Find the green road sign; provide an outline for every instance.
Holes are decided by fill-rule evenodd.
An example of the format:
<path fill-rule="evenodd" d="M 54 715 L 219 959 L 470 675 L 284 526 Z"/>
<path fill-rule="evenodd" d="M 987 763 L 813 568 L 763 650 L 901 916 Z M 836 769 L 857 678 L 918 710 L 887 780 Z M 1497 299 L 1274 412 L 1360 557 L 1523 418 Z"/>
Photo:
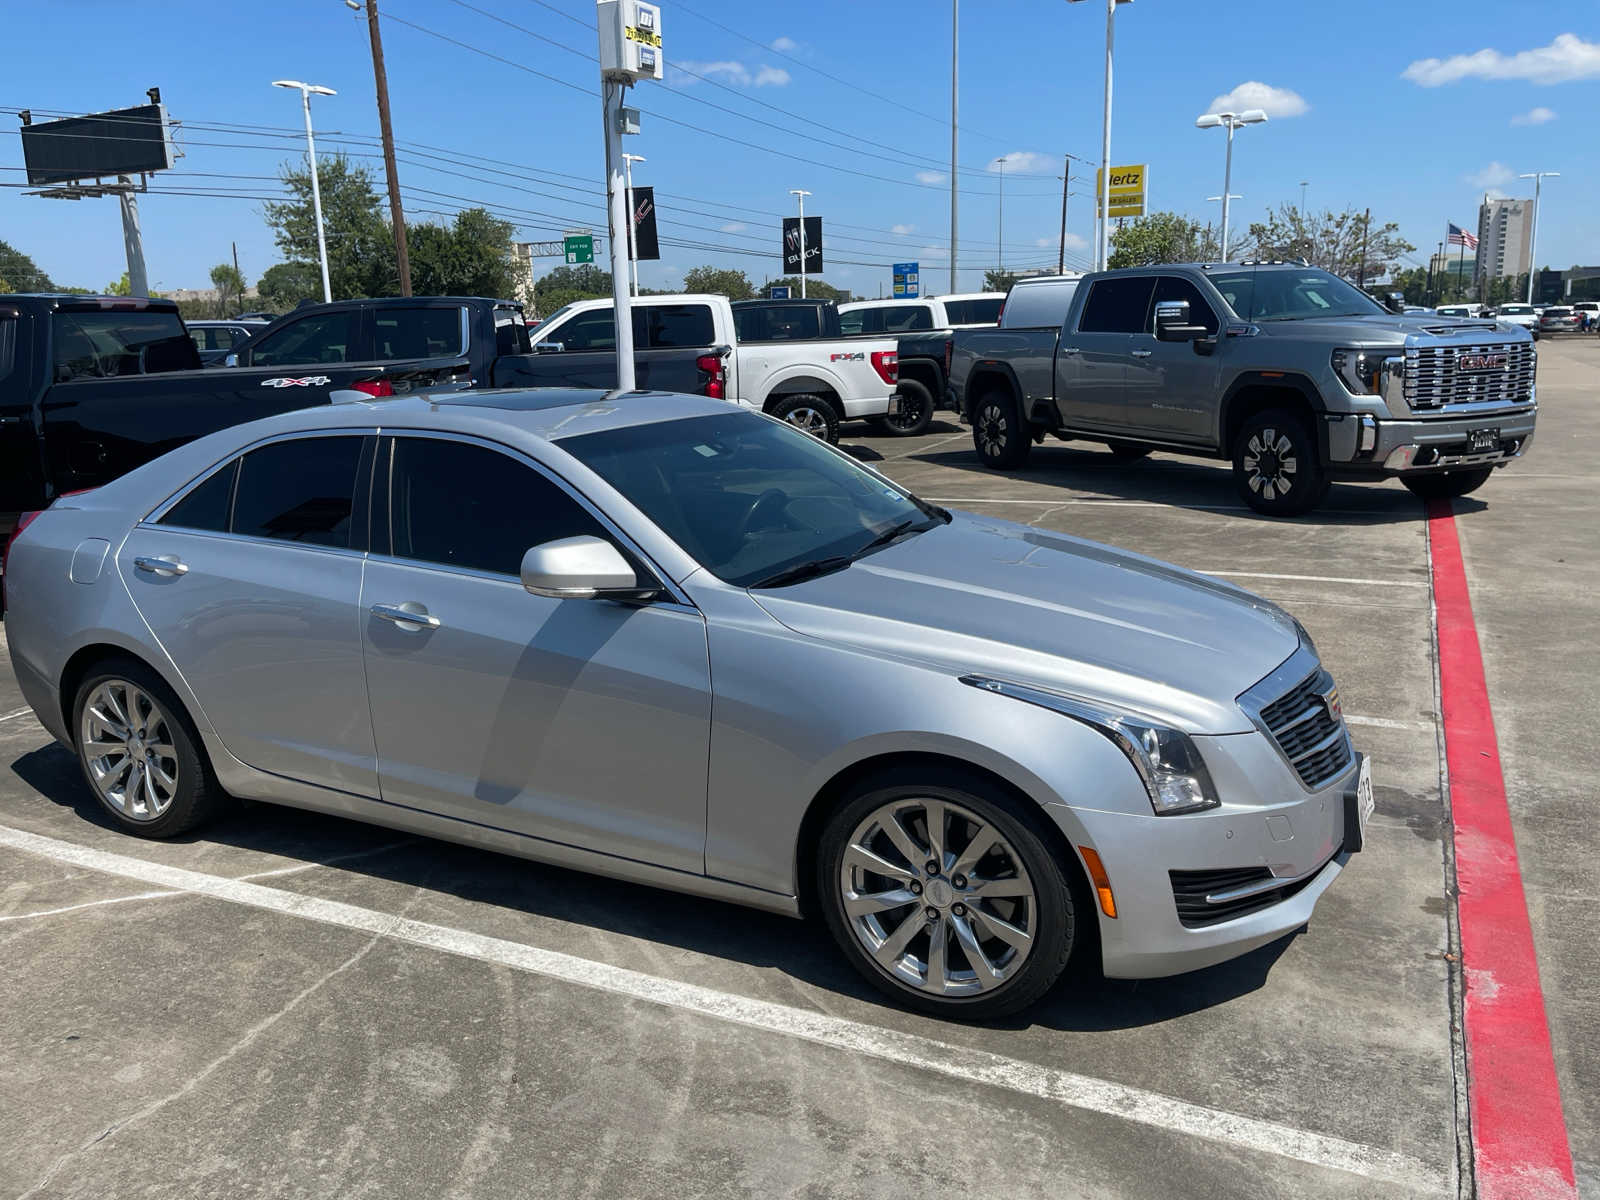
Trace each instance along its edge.
<path fill-rule="evenodd" d="M 595 262 L 593 235 L 577 235 L 575 236 L 566 236 L 563 241 L 566 263 L 570 265 Z"/>

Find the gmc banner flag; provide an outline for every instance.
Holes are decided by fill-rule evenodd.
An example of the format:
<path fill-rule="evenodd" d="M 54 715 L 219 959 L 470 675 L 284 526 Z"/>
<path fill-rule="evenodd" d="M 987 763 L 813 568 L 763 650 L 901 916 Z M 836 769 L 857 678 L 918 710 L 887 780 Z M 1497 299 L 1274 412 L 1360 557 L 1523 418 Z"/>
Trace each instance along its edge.
<path fill-rule="evenodd" d="M 656 217 L 656 208 L 653 197 L 653 187 L 636 187 L 632 189 L 632 208 L 629 249 L 634 261 L 660 260 Z"/>
<path fill-rule="evenodd" d="M 822 219 L 818 216 L 806 216 L 804 220 L 805 260 L 803 274 L 821 274 L 824 269 L 822 251 Z M 801 274 L 801 239 L 800 218 L 783 218 L 782 225 L 783 260 L 785 274 Z"/>

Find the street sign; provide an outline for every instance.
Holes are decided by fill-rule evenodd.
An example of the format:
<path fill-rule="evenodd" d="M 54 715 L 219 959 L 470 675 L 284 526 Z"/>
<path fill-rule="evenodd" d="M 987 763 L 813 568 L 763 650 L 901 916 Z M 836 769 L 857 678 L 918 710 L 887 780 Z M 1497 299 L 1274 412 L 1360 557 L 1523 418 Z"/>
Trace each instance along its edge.
<path fill-rule="evenodd" d="M 1147 210 L 1147 189 L 1148 173 L 1147 164 L 1112 166 L 1111 171 L 1109 193 L 1109 216 L 1114 217 L 1143 217 Z M 1096 210 L 1099 211 L 1099 199 L 1104 187 L 1102 170 L 1096 169 Z"/>
<path fill-rule="evenodd" d="M 920 276 L 919 263 L 915 262 L 893 264 L 892 270 L 893 294 L 894 298 L 917 298 L 920 294 Z"/>
<path fill-rule="evenodd" d="M 592 235 L 567 235 L 563 241 L 565 260 L 568 265 L 594 263 L 594 247 Z"/>
<path fill-rule="evenodd" d="M 787 286 L 780 286 L 774 285 L 769 288 L 769 298 L 776 300 L 787 300 L 791 298 L 791 288 Z"/>

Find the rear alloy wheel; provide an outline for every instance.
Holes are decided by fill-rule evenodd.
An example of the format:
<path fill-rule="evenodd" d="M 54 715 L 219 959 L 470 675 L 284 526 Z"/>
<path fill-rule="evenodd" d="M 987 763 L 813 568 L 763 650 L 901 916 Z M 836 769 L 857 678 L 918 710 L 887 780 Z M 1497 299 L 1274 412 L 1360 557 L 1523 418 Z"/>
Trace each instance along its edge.
<path fill-rule="evenodd" d="M 1038 833 L 1014 811 L 1017 802 L 975 779 L 969 789 L 879 778 L 833 816 L 825 830 L 818 860 L 818 885 L 829 927 L 846 955 L 868 980 L 904 1004 L 938 1015 L 980 1019 L 1016 1011 L 1038 1000 L 1061 975 L 1074 945 L 1074 904 L 1062 867 Z"/>
<path fill-rule="evenodd" d="M 1319 461 L 1317 444 L 1301 418 L 1284 410 L 1270 410 L 1249 417 L 1237 436 L 1233 453 L 1234 471 L 1239 494 L 1252 509 L 1265 515 L 1292 516 L 1304 514 L 1322 501 L 1330 485 Z"/>
<path fill-rule="evenodd" d="M 1482 467 L 1469 470 L 1407 476 L 1402 477 L 1403 485 L 1415 495 L 1423 499 L 1449 499 L 1464 496 L 1476 490 L 1487 481 L 1493 473 L 1494 467 Z"/>
<path fill-rule="evenodd" d="M 1032 447 L 1031 434 L 1022 421 L 1018 404 L 1012 394 L 997 390 L 985 394 L 980 400 L 972 420 L 974 447 L 986 466 L 997 469 L 1020 467 L 1025 462 Z"/>
<path fill-rule="evenodd" d="M 926 386 L 914 380 L 906 379 L 899 382 L 896 390 L 900 403 L 900 412 L 885 415 L 880 419 L 882 427 L 892 435 L 905 437 L 920 436 L 928 430 L 933 418 L 933 396 Z"/>
<path fill-rule="evenodd" d="M 837 444 L 839 417 L 831 403 L 822 397 L 810 394 L 785 396 L 773 402 L 768 411 L 771 415 L 831 444 Z"/>

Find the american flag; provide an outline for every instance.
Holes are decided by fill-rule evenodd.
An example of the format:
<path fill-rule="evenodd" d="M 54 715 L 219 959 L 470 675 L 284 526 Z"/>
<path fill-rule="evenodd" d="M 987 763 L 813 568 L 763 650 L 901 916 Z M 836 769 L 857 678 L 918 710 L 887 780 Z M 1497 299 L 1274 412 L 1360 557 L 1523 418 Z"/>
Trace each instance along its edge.
<path fill-rule="evenodd" d="M 1478 238 L 1453 223 L 1448 225 L 1447 245 L 1459 245 L 1467 249 L 1476 249 L 1478 245 Z"/>

